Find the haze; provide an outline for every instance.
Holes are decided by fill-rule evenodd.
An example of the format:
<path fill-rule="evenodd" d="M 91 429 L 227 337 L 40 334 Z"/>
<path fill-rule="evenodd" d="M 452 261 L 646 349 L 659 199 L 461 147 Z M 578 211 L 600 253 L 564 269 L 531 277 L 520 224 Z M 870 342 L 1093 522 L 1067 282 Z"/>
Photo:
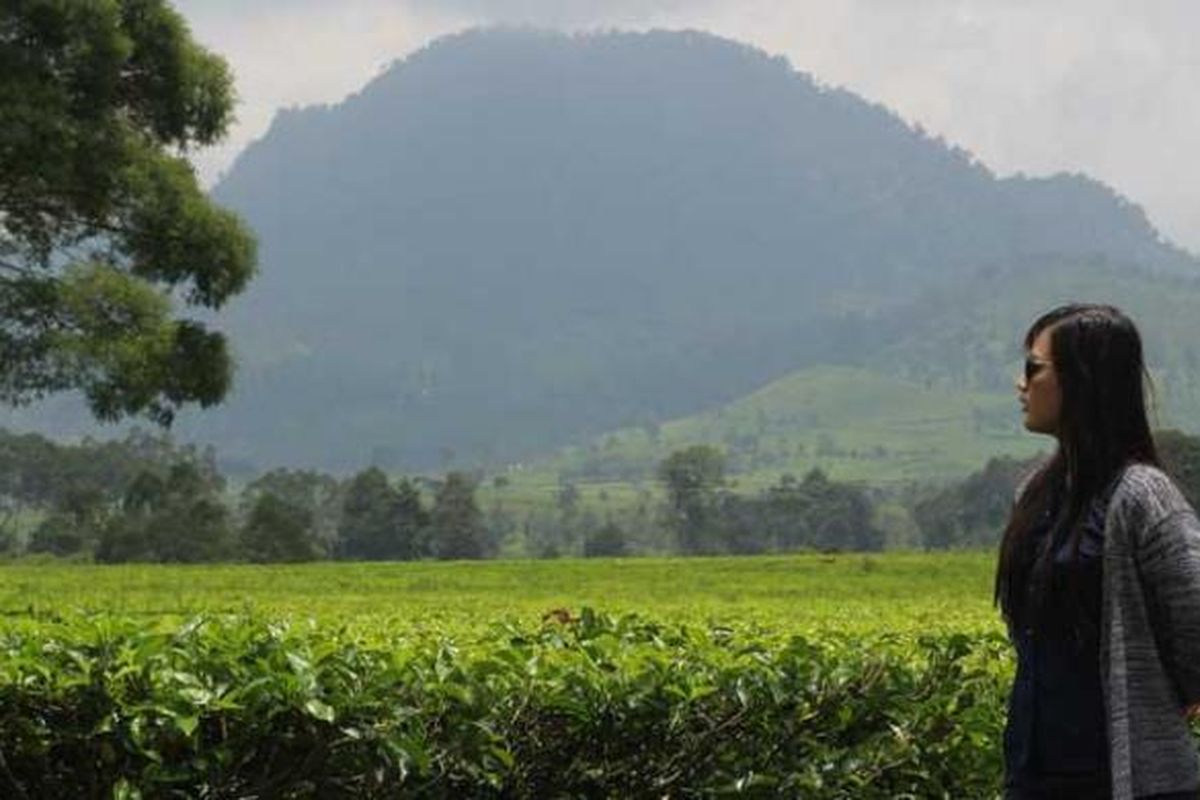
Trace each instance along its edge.
<path fill-rule="evenodd" d="M 195 156 L 204 180 L 212 184 L 244 145 L 264 132 L 278 107 L 334 102 L 353 92 L 394 59 L 401 58 L 440 35 L 476 25 L 526 24 L 572 30 L 604 28 L 697 28 L 756 45 L 827 83 L 841 85 L 876 101 L 973 152 L 999 174 L 1082 171 L 1107 182 L 1143 206 L 1166 236 L 1195 251 L 1200 245 L 1200 160 L 1191 157 L 1189 145 L 1200 138 L 1200 107 L 1192 101 L 1200 78 L 1200 58 L 1194 45 L 1200 6 L 1181 0 L 1162 0 L 1133 4 L 1117 0 L 1065 0 L 1052 4 L 1018 0 L 1000 3 L 989 0 L 852 0 L 831 3 L 764 0 L 350 0 L 334 4 L 305 0 L 275 0 L 246 4 L 225 0 L 179 0 L 199 39 L 225 55 L 236 70 L 241 101 L 238 123 L 225 146 Z"/>

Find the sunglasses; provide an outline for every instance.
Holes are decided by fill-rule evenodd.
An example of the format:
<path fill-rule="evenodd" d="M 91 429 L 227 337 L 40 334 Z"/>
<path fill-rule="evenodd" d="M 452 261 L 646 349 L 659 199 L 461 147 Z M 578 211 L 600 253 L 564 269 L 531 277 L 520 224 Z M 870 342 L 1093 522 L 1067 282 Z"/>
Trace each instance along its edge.
<path fill-rule="evenodd" d="M 1024 369 L 1023 374 L 1026 382 L 1030 381 L 1045 368 L 1052 363 L 1048 361 L 1040 361 L 1030 357 L 1026 357 L 1024 364 Z"/>

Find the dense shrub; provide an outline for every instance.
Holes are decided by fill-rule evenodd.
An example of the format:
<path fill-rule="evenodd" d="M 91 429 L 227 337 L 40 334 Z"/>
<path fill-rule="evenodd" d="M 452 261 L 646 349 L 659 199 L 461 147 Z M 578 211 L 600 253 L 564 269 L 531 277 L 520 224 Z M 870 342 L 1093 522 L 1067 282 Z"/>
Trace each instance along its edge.
<path fill-rule="evenodd" d="M 175 630 L 149 631 L 138 621 L 109 618 L 8 622 L 0 637 L 0 793 L 7 797 L 145 798 L 604 797 L 802 796 L 815 798 L 990 797 L 996 792 L 1008 646 L 995 634 L 855 639 L 838 635 L 786 638 L 748 631 L 663 625 L 633 617 L 611 618 L 586 611 L 577 619 L 562 611 L 537 629 L 503 627 L 470 641 L 379 636 L 368 640 L 340 630 L 223 617 L 199 618 Z"/>

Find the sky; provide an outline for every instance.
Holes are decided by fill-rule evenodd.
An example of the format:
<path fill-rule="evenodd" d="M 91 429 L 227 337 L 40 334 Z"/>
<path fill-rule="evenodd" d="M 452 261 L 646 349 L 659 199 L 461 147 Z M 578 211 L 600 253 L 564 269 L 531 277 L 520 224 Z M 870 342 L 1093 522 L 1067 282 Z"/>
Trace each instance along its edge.
<path fill-rule="evenodd" d="M 892 109 L 907 120 L 974 153 L 999 175 L 1080 171 L 1100 179 L 1145 208 L 1152 221 L 1174 242 L 1200 254 L 1200 160 L 1192 145 L 1200 140 L 1200 4 L 1192 0 L 839 0 L 338 0 L 175 0 L 199 41 L 226 57 L 235 73 L 239 96 L 238 119 L 225 143 L 192 156 L 204 181 L 211 186 L 245 145 L 265 132 L 277 108 L 339 102 L 389 65 L 440 36 L 479 25 L 524 24 L 567 30 L 699 29 L 760 47 L 828 85 L 841 86 Z"/>

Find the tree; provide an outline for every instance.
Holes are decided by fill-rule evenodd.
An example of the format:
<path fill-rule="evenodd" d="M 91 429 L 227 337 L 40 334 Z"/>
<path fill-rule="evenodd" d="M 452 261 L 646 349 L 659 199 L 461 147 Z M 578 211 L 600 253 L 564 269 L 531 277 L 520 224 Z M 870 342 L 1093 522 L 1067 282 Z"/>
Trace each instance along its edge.
<path fill-rule="evenodd" d="M 256 499 L 241 533 L 242 550 L 251 561 L 266 563 L 311 561 L 319 556 L 319 548 L 315 539 L 313 515 L 308 509 L 291 503 L 272 493 L 262 493 Z"/>
<path fill-rule="evenodd" d="M 92 2 L 25 0 L 0 6 L 0 402 L 24 403 L 53 392 L 80 390 L 97 418 L 109 420 L 140 413 L 167 425 L 181 406 L 194 402 L 206 407 L 222 399 L 231 381 L 231 363 L 223 336 L 186 315 L 188 306 L 215 310 L 244 288 L 254 271 L 255 242 L 243 222 L 205 197 L 184 154 L 190 147 L 220 140 L 232 117 L 232 78 L 223 60 L 194 43 L 182 17 L 163 0 L 96 0 Z"/>
<path fill-rule="evenodd" d="M 429 521 L 428 514 L 422 506 L 419 491 L 411 481 L 403 480 L 394 488 L 380 469 L 372 467 L 354 476 L 345 490 L 339 534 L 341 556 L 369 560 L 408 560 L 420 558 L 427 554 L 426 534 Z"/>
<path fill-rule="evenodd" d="M 58 483 L 55 468 L 61 457 L 61 448 L 49 440 L 36 434 L 18 435 L 0 428 L 0 535 L 13 547 L 18 544 L 17 525 L 28 509 L 52 507 L 57 496 Z"/>
<path fill-rule="evenodd" d="M 772 551 L 775 547 L 769 515 L 770 507 L 762 497 L 746 497 L 728 493 L 722 495 L 718 511 L 719 515 L 715 539 L 719 543 L 721 552 L 739 555 L 752 555 Z"/>
<path fill-rule="evenodd" d="M 431 529 L 435 554 L 440 559 L 478 559 L 486 557 L 489 549 L 486 532 L 481 513 L 475 499 L 475 483 L 467 474 L 457 471 L 448 472 L 436 493 L 431 516 Z"/>
<path fill-rule="evenodd" d="M 107 518 L 107 509 L 103 493 L 96 488 L 69 486 L 56 501 L 52 513 L 43 520 L 34 531 L 28 546 L 30 552 L 42 552 L 62 556 L 74 554 L 93 547 Z"/>
<path fill-rule="evenodd" d="M 94 542 L 108 515 L 119 507 L 128 487 L 140 473 L 148 472 L 164 478 L 176 463 L 186 461 L 197 470 L 203 482 L 219 487 L 222 482 L 211 449 L 201 451 L 192 446 L 176 447 L 165 434 L 153 435 L 134 429 L 124 439 L 100 442 L 85 438 L 80 444 L 59 444 L 36 434 L 16 435 L 0 429 L 0 529 L 13 535 L 17 523 L 31 511 L 45 514 L 43 526 L 30 543 L 32 549 L 50 552 L 72 552 Z"/>
<path fill-rule="evenodd" d="M 880 550 L 883 544 L 883 534 L 871 524 L 872 507 L 869 499 L 862 489 L 850 484 L 831 481 L 822 471 L 815 469 L 810 471 L 800 483 L 800 491 L 807 496 L 810 504 L 809 509 L 808 528 L 812 538 L 811 545 L 821 550 Z"/>
<path fill-rule="evenodd" d="M 762 535 L 776 550 L 789 551 L 812 546 L 811 513 L 812 499 L 810 490 L 815 485 L 808 480 L 804 486 L 792 474 L 784 474 L 776 485 L 769 487 L 763 494 L 764 513 L 761 523 Z"/>
<path fill-rule="evenodd" d="M 165 481 L 154 472 L 146 471 L 139 474 L 130 484 L 122 501 L 121 513 L 112 519 L 103 531 L 95 554 L 98 561 L 110 563 L 119 563 L 129 561 L 158 561 L 154 538 L 156 517 L 165 503 L 166 493 Z"/>
<path fill-rule="evenodd" d="M 785 551 L 808 548 L 824 550 L 877 550 L 883 547 L 883 533 L 872 524 L 872 505 L 864 490 L 851 484 L 831 480 L 820 469 L 812 469 L 801 481 L 789 474 L 782 476 L 779 482 L 766 490 L 757 498 L 726 502 L 722 508 L 724 533 L 732 551 L 746 553 L 771 549 Z"/>
<path fill-rule="evenodd" d="M 674 452 L 661 462 L 658 468 L 658 476 L 666 488 L 670 524 L 676 532 L 681 550 L 687 554 L 712 550 L 719 499 L 718 491 L 724 486 L 725 457 L 722 451 L 709 445 L 696 445 Z"/>
<path fill-rule="evenodd" d="M 912 515 L 921 533 L 922 543 L 925 549 L 947 549 L 960 544 L 962 537 L 960 522 L 960 504 L 962 500 L 960 487 L 956 485 L 922 497 L 913 504 Z M 998 527 L 994 533 L 998 535 L 1003 527 Z"/>
<path fill-rule="evenodd" d="M 181 461 L 171 467 L 164 477 L 150 470 L 143 472 L 132 481 L 123 498 L 121 512 L 110 521 L 101 534 L 96 553 L 97 560 L 108 562 L 145 561 L 191 563 L 224 560 L 234 556 L 234 538 L 229 523 L 229 513 L 220 498 L 221 482 L 196 463 Z"/>
<path fill-rule="evenodd" d="M 575 554 L 582 551 L 585 538 L 583 521 L 581 517 L 581 492 L 573 482 L 560 478 L 556 499 L 557 515 L 555 538 L 555 549 L 567 554 Z"/>
<path fill-rule="evenodd" d="M 261 475 L 246 486 L 242 494 L 242 512 L 244 517 L 249 517 L 261 498 L 266 495 L 272 495 L 294 508 L 303 510 L 311 519 L 311 527 L 317 545 L 326 552 L 332 552 L 336 545 L 338 537 L 338 529 L 342 508 L 342 485 L 332 476 L 314 470 L 292 470 L 284 468 L 276 468 Z"/>
<path fill-rule="evenodd" d="M 584 557 L 619 557 L 627 554 L 627 545 L 625 533 L 617 523 L 610 519 L 601 527 L 585 538 L 584 551 Z"/>
<path fill-rule="evenodd" d="M 1030 474 L 1042 456 L 1022 460 L 1006 456 L 991 458 L 980 471 L 973 473 L 960 482 L 917 498 L 912 507 L 913 516 L 922 532 L 923 543 L 926 549 L 941 549 L 959 547 L 993 546 L 998 541 L 1011 512 L 1015 491 L 1022 477 Z"/>

